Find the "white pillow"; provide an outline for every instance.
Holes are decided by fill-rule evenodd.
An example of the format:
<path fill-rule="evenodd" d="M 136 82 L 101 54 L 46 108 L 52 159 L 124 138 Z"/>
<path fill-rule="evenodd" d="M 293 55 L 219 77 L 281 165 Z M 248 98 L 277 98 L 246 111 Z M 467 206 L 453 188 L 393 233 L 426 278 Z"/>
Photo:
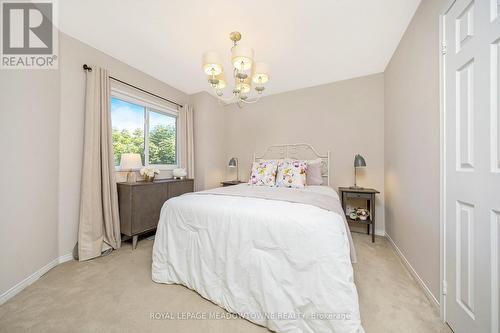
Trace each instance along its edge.
<path fill-rule="evenodd" d="M 322 172 L 323 166 L 322 159 L 315 159 L 317 160 L 312 160 L 306 161 L 307 165 L 306 176 L 306 181 L 307 185 L 322 185 L 323 183 Z"/>
<path fill-rule="evenodd" d="M 276 187 L 282 187 L 303 188 L 306 184 L 306 177 L 307 163 L 304 161 L 293 161 L 285 160 L 278 163 L 278 170 L 276 178 Z"/>
<path fill-rule="evenodd" d="M 252 185 L 267 186 L 275 186 L 277 167 L 277 162 L 273 161 L 261 161 L 259 162 L 253 162 L 252 167 L 250 178 L 248 184 Z"/>

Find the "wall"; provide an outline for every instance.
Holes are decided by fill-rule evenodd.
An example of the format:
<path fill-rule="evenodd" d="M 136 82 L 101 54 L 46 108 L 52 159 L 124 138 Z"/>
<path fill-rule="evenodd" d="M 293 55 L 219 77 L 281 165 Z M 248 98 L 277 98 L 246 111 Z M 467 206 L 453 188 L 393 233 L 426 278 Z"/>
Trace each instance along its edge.
<path fill-rule="evenodd" d="M 385 191 L 386 229 L 387 233 L 395 243 L 437 300 L 439 300 L 440 281 L 439 256 L 440 250 L 439 227 L 440 203 L 439 190 L 440 178 L 439 123 L 439 15 L 447 0 L 423 0 L 418 9 L 385 71 Z"/>
<path fill-rule="evenodd" d="M 0 295 L 58 257 L 58 197 L 59 97 L 59 74 L 57 70 L 0 70 L 0 153 L 0 172 L 3 176 L 0 188 Z"/>
<path fill-rule="evenodd" d="M 191 96 L 190 101 L 194 108 L 194 131 L 195 161 L 195 189 L 196 191 L 218 187 L 225 176 L 224 172 L 227 165 L 226 156 L 226 146 L 230 138 L 227 137 L 227 129 L 226 112 L 216 99 L 204 91 Z"/>
<path fill-rule="evenodd" d="M 89 46 L 67 35 L 61 33 L 59 41 L 60 47 L 61 103 L 60 126 L 59 191 L 60 195 L 59 204 L 59 254 L 63 255 L 72 251 L 77 239 L 79 211 L 80 189 L 83 147 L 84 109 L 85 74 L 82 68 L 83 64 L 102 66 L 110 70 L 110 75 L 154 93 L 182 104 L 188 102 L 188 95 L 160 81 L 133 68 L 128 65 Z"/>
<path fill-rule="evenodd" d="M 358 184 L 365 187 L 373 187 L 380 191 L 377 202 L 377 233 L 384 234 L 384 81 L 383 74 L 378 74 L 265 97 L 255 104 L 246 105 L 241 110 L 235 105 L 227 106 L 224 111 L 227 116 L 225 125 L 228 130 L 228 145 L 225 161 L 234 156 L 240 159 L 240 178 L 248 179 L 253 155 L 254 152 L 262 152 L 268 145 L 283 143 L 298 143 L 303 142 L 311 144 L 321 152 L 331 151 L 331 186 L 335 188 L 353 185 L 353 162 L 355 154 L 359 153 L 365 157 L 368 168 L 359 171 Z"/>

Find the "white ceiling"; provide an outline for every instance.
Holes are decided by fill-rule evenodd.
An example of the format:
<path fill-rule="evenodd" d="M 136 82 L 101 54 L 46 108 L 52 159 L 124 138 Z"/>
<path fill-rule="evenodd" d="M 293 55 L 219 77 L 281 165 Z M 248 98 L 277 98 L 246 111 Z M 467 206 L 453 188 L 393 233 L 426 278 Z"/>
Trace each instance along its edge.
<path fill-rule="evenodd" d="M 239 30 L 243 37 L 240 44 L 255 48 L 256 60 L 271 63 L 271 77 L 265 95 L 273 94 L 381 72 L 385 69 L 416 9 L 420 0 L 265 0 L 244 1 L 240 0 L 177 0 L 173 1 L 149 0 L 65 0 L 59 2 L 59 18 L 62 31 L 188 94 L 210 90 L 201 68 L 201 55 L 208 50 L 216 50 L 226 61 L 224 69 L 229 69 L 230 48 L 232 44 L 228 36 L 231 31 Z"/>

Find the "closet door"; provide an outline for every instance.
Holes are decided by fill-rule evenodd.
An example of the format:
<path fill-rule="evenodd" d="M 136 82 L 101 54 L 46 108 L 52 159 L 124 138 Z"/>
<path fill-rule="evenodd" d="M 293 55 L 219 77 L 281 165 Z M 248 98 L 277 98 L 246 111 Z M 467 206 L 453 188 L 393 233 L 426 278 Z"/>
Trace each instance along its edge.
<path fill-rule="evenodd" d="M 445 276 L 447 288 L 445 319 L 456 333 L 498 333 L 498 299 L 500 207 L 500 111 L 499 106 L 500 24 L 498 0 L 456 0 L 444 17 L 444 32 L 446 47 L 444 59 L 445 99 L 444 134 L 445 142 L 444 192 L 445 223 Z"/>

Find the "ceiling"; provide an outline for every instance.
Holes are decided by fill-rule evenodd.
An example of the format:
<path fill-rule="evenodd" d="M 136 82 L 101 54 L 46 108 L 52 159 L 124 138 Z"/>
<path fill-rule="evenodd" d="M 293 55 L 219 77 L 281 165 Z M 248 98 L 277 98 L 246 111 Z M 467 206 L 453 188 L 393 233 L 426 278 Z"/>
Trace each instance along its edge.
<path fill-rule="evenodd" d="M 230 50 L 232 43 L 229 39 L 229 32 L 236 30 L 243 34 L 240 44 L 254 48 L 256 60 L 268 62 L 271 67 L 271 79 L 264 94 L 268 95 L 376 73 L 383 72 L 421 0 L 290 0 L 255 0 L 251 1 L 233 0 L 172 0 L 168 1 L 154 0 L 143 1 L 135 0 L 59 0 L 59 18 L 62 31 L 176 88 L 188 94 L 210 89 L 201 68 L 201 56 L 205 51 L 215 50 L 225 59 L 224 68 L 230 74 Z"/>

